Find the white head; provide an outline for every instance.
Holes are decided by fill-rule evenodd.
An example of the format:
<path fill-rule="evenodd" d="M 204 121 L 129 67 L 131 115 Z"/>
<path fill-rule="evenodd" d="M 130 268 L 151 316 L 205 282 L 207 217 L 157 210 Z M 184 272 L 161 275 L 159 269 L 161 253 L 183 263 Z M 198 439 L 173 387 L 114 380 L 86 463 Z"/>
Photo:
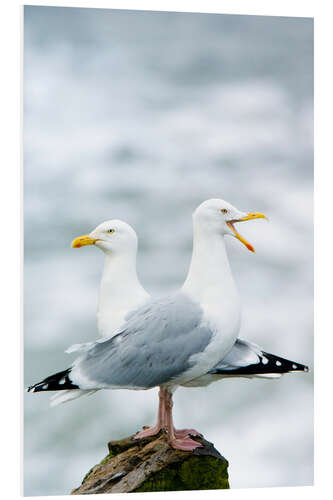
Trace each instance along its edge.
<path fill-rule="evenodd" d="M 88 245 L 94 245 L 101 249 L 104 253 L 113 255 L 120 254 L 136 254 L 138 242 L 136 233 L 130 225 L 120 220 L 110 220 L 100 224 L 89 234 L 75 238 L 72 243 L 72 248 L 79 248 Z"/>
<path fill-rule="evenodd" d="M 233 236 L 242 242 L 250 251 L 254 252 L 254 248 L 237 232 L 234 226 L 236 222 L 246 221 L 261 218 L 266 218 L 263 214 L 256 212 L 246 213 L 239 210 L 227 202 L 221 199 L 211 199 L 205 201 L 197 207 L 193 214 L 194 228 L 207 233 L 214 233 Z"/>

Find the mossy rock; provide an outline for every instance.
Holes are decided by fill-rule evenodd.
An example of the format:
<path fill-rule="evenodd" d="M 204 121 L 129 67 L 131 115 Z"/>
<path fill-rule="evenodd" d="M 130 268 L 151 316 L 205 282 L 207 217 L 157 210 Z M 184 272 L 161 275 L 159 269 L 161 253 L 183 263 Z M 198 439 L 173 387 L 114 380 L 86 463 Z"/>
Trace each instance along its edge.
<path fill-rule="evenodd" d="M 202 446 L 191 452 L 175 450 L 169 446 L 166 435 L 162 432 L 158 435 L 147 439 L 135 440 L 134 436 L 118 441 L 112 441 L 108 443 L 109 453 L 101 462 L 93 467 L 85 476 L 80 487 L 73 490 L 71 494 L 85 494 L 108 493 L 170 491 L 194 490 L 229 489 L 228 476 L 228 461 L 215 449 L 212 444 L 200 437 L 194 437 Z"/>
<path fill-rule="evenodd" d="M 197 490 L 222 489 L 229 489 L 228 474 L 228 462 L 215 457 L 205 456 L 206 457 L 191 456 L 188 460 L 174 464 L 173 466 L 166 467 L 158 472 L 150 476 L 135 492 L 172 491 Z"/>

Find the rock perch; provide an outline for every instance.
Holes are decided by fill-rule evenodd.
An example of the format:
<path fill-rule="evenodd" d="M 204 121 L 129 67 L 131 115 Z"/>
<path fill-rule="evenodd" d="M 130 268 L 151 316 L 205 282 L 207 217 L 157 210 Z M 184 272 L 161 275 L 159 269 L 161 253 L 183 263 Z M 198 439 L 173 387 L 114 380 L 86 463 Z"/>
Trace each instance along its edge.
<path fill-rule="evenodd" d="M 108 445 L 109 453 L 100 463 L 96 465 L 87 473 L 79 487 L 73 490 L 70 494 L 88 494 L 111 493 L 140 492 L 192 490 L 229 489 L 228 474 L 228 461 L 214 448 L 213 444 L 200 437 L 192 437 L 204 446 L 191 452 L 185 452 L 171 448 L 168 443 L 166 434 L 161 432 L 156 436 L 139 440 L 133 440 L 133 436 L 117 441 L 110 441 Z"/>

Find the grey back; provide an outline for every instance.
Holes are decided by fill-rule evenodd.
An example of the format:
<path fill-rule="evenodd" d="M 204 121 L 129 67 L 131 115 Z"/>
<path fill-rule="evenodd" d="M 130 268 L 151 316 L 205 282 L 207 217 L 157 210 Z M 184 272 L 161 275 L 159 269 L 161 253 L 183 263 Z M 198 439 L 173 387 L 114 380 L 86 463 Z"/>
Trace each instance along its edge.
<path fill-rule="evenodd" d="M 95 342 L 79 360 L 74 366 L 72 371 L 74 379 L 76 374 L 80 373 L 86 381 L 95 381 L 98 387 L 119 386 L 117 387 L 149 388 L 170 382 L 192 367 L 190 359 L 192 355 L 203 351 L 209 343 L 213 332 L 207 327 L 200 326 L 203 314 L 199 304 L 195 303 L 184 293 L 180 292 L 169 297 L 150 301 L 135 311 L 128 314 L 127 319 L 117 335 L 111 338 Z"/>

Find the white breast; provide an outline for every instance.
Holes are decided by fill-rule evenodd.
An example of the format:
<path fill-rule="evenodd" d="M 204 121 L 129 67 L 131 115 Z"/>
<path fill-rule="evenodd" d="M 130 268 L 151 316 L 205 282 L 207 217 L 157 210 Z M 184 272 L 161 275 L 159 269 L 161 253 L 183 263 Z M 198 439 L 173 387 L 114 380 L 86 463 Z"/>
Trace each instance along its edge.
<path fill-rule="evenodd" d="M 192 378 L 200 377 L 215 366 L 231 349 L 239 333 L 241 320 L 241 308 L 238 294 L 231 271 L 226 250 L 223 236 L 217 232 L 210 232 L 206 227 L 201 225 L 194 218 L 194 234 L 192 259 L 188 275 L 182 290 L 189 295 L 193 301 L 197 302 L 203 311 L 202 326 L 207 327 L 212 331 L 212 339 L 203 352 L 193 355 L 190 360 L 194 366 L 184 374 L 184 378 L 188 381 Z"/>
<path fill-rule="evenodd" d="M 212 332 L 212 339 L 203 352 L 191 355 L 190 362 L 193 366 L 180 377 L 181 381 L 177 379 L 177 383 L 184 383 L 201 376 L 213 368 L 223 357 L 227 355 L 232 348 L 239 334 L 241 319 L 241 307 L 239 298 L 237 293 L 230 295 L 229 299 L 217 300 L 211 296 L 211 300 L 199 303 L 204 313 L 201 326 L 209 328 Z"/>

